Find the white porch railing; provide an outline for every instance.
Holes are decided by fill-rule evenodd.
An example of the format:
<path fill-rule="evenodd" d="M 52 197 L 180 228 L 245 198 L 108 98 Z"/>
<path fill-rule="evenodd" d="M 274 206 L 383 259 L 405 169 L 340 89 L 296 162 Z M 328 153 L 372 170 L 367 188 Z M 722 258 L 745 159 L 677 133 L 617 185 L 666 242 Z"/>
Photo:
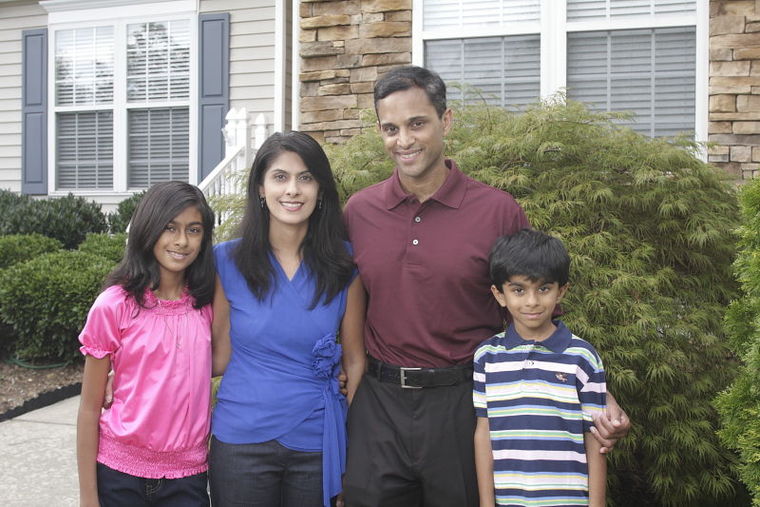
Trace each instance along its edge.
<path fill-rule="evenodd" d="M 248 114 L 245 108 L 236 109 L 232 107 L 226 116 L 226 122 L 223 132 L 225 140 L 225 157 L 198 186 L 212 202 L 218 197 L 245 193 L 245 181 L 247 172 L 250 168 L 255 152 L 261 145 L 267 137 L 267 126 L 264 114 L 259 114 L 253 126 L 249 121 Z M 225 213 L 215 210 L 220 224 L 226 219 Z M 251 128 L 255 128 L 254 132 L 253 149 L 251 146 Z"/>

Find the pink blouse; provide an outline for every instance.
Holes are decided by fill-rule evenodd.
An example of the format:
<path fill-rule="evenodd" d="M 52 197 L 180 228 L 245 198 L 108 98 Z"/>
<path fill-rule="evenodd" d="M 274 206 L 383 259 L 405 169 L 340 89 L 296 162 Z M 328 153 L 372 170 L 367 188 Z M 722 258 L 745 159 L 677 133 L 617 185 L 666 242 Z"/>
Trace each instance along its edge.
<path fill-rule="evenodd" d="M 145 308 L 140 307 L 120 286 L 111 286 L 101 293 L 90 310 L 86 324 L 79 337 L 82 353 L 97 358 L 109 356 L 115 373 L 112 406 L 101 413 L 99 447 L 97 461 L 113 469 L 143 478 L 181 478 L 207 471 L 207 441 L 210 425 L 211 332 L 212 311 L 210 304 L 196 311 L 192 306 L 193 298 L 186 292 L 179 301 L 157 300 L 151 291 L 145 292 Z"/>

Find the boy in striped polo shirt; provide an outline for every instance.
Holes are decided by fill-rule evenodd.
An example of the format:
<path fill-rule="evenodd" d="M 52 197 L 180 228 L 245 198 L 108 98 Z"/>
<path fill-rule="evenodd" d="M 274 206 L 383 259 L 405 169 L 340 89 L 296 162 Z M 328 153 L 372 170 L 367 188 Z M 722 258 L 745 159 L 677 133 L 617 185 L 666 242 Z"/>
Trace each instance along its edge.
<path fill-rule="evenodd" d="M 601 360 L 591 344 L 572 334 L 559 320 L 552 320 L 553 312 L 567 290 L 570 259 L 561 241 L 539 231 L 524 229 L 515 234 L 497 239 L 490 256 L 491 291 L 499 304 L 510 312 L 513 321 L 507 330 L 485 341 L 477 350 L 474 357 L 474 406 L 478 417 L 475 438 L 476 466 L 481 505 L 557 506 L 576 505 L 605 506 L 606 461 L 599 444 L 590 434 L 594 414 L 604 409 L 606 392 L 605 375 Z"/>

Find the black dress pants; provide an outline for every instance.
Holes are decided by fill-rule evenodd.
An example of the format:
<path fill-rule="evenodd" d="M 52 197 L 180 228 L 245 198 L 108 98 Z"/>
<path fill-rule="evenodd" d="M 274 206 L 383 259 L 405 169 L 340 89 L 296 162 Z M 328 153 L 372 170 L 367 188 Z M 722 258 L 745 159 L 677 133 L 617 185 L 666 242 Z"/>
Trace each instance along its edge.
<path fill-rule="evenodd" d="M 347 469 L 344 479 L 344 494 L 347 507 L 475 507 L 479 504 L 474 459 L 474 432 L 476 419 L 472 402 L 472 380 L 453 386 L 406 389 L 392 383 L 384 383 L 369 375 L 365 375 L 352 402 L 348 417 L 348 456 Z"/>

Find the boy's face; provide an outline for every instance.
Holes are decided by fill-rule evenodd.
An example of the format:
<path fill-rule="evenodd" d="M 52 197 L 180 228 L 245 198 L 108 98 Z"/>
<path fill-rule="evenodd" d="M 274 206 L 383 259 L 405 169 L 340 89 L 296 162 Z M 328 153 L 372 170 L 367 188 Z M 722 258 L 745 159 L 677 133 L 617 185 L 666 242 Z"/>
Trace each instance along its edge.
<path fill-rule="evenodd" d="M 507 280 L 500 289 L 492 285 L 491 289 L 494 296 L 501 306 L 506 308 L 510 312 L 517 332 L 523 339 L 540 341 L 549 338 L 556 328 L 550 319 L 556 306 L 562 299 L 567 289 L 567 285 L 561 286 L 556 282 L 549 283 L 542 280 L 534 281 L 525 276 L 517 275 Z"/>

